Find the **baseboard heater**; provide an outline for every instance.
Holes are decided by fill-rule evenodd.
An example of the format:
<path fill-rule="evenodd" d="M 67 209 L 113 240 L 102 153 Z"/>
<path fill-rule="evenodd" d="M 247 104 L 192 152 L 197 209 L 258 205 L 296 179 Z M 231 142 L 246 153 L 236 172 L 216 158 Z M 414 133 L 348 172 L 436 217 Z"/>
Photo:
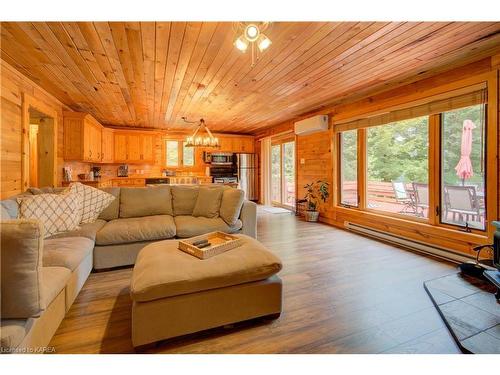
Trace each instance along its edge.
<path fill-rule="evenodd" d="M 462 263 L 473 259 L 473 257 L 458 253 L 451 250 L 436 246 L 423 243 L 423 242 L 412 240 L 399 236 L 371 228 L 358 224 L 346 221 L 344 224 L 346 229 L 377 239 L 394 244 L 412 251 L 416 251 L 457 263 Z"/>

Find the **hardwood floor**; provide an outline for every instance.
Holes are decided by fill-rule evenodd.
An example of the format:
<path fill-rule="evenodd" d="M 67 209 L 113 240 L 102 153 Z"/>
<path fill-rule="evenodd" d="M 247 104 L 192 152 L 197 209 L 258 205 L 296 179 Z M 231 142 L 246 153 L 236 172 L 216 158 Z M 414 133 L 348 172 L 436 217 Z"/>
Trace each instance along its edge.
<path fill-rule="evenodd" d="M 283 269 L 280 273 L 284 286 L 284 311 L 279 319 L 272 321 L 259 320 L 216 329 L 162 342 L 145 351 L 149 353 L 429 353 L 460 353 L 423 288 L 424 281 L 454 272 L 455 268 L 453 264 L 416 254 L 348 232 L 325 225 L 300 221 L 290 214 L 272 214 L 259 210 L 258 219 L 258 238 L 283 260 Z M 58 353 L 134 353 L 130 338 L 131 302 L 129 296 L 129 284 L 132 268 L 92 274 L 50 343 Z"/>

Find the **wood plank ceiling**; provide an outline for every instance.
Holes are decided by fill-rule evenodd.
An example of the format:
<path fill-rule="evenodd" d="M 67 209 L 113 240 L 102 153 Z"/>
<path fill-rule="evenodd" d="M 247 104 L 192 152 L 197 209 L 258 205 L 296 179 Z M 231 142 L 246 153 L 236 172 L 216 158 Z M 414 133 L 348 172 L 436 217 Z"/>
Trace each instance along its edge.
<path fill-rule="evenodd" d="M 91 113 L 104 124 L 167 129 L 181 129 L 186 127 L 181 120 L 182 115 L 194 120 L 204 116 L 211 129 L 224 132 L 252 133 L 339 100 L 371 93 L 409 81 L 428 74 L 480 59 L 500 50 L 500 23 L 472 22 L 435 23 L 431 22 L 276 22 L 266 32 L 273 43 L 252 68 L 249 53 L 240 53 L 232 44 L 236 34 L 232 23 L 202 22 L 66 22 L 29 23 L 2 22 L 1 27 L 1 57 L 39 84 L 72 109 Z"/>

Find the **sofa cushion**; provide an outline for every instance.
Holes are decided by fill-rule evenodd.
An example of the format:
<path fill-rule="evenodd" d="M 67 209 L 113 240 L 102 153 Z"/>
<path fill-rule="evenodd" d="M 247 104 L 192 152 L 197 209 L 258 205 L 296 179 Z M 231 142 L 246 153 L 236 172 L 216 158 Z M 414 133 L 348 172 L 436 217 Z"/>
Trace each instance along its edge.
<path fill-rule="evenodd" d="M 70 237 L 64 238 L 49 239 L 45 240 L 43 252 L 43 267 L 65 267 L 72 271 L 74 271 L 88 255 L 92 253 L 94 246 L 94 242 L 88 238 L 80 237 Z"/>
<path fill-rule="evenodd" d="M 2 205 L 0 205 L 0 220 L 8 220 L 16 218 L 11 216 L 8 210 Z"/>
<path fill-rule="evenodd" d="M 58 233 L 54 235 L 47 238 L 48 239 L 58 238 L 77 237 L 84 237 L 89 239 L 95 242 L 96 235 L 99 230 L 106 224 L 105 220 L 98 219 L 91 223 L 82 224 L 75 230 Z"/>
<path fill-rule="evenodd" d="M 70 192 L 79 195 L 81 202 L 81 223 L 90 223 L 95 221 L 101 213 L 115 198 L 113 195 L 99 189 L 78 182 L 70 184 Z"/>
<path fill-rule="evenodd" d="M 131 296 L 133 300 L 143 302 L 157 299 L 236 285 L 265 279 L 279 272 L 281 268 L 281 261 L 256 240 L 247 236 L 241 235 L 245 242 L 240 246 L 218 255 L 204 260 L 200 260 L 188 254 L 178 250 L 176 241 L 162 241 L 147 246 L 138 255 L 132 276 L 131 285 Z"/>
<path fill-rule="evenodd" d="M 192 215 L 194 207 L 196 203 L 199 191 L 199 186 L 187 186 L 175 185 L 171 187 L 172 199 L 173 210 L 174 216 L 183 215 Z"/>
<path fill-rule="evenodd" d="M 47 193 L 54 194 L 59 194 L 64 192 L 68 190 L 68 188 L 64 187 L 47 187 L 39 188 L 35 187 L 31 187 L 27 189 L 27 193 L 28 192 L 34 195 L 47 194 Z"/>
<path fill-rule="evenodd" d="M 100 214 L 97 218 L 108 221 L 119 218 L 120 201 L 120 197 L 121 191 L 120 187 L 110 187 L 108 188 L 102 188 L 101 190 L 113 195 L 115 198 Z"/>
<path fill-rule="evenodd" d="M 0 325 L 0 346 L 4 351 L 1 353 L 9 353 L 5 350 L 17 348 L 21 343 L 27 333 L 28 320 L 8 319 L 2 319 Z M 10 352 L 15 353 L 15 350 Z"/>
<path fill-rule="evenodd" d="M 242 228 L 242 222 L 239 220 L 236 221 L 235 225 L 231 226 L 227 225 L 221 218 L 211 218 L 188 216 L 175 216 L 174 218 L 175 222 L 177 237 L 182 238 L 187 238 L 215 231 L 219 231 L 227 233 L 234 233 Z"/>
<path fill-rule="evenodd" d="M 223 192 L 221 204 L 220 209 L 220 217 L 230 226 L 234 225 L 239 218 L 244 199 L 244 191 L 239 189 L 232 189 L 225 189 Z"/>
<path fill-rule="evenodd" d="M 120 218 L 140 217 L 156 215 L 172 215 L 172 199 L 170 191 L 170 186 L 162 185 L 164 186 L 158 186 L 131 188 L 122 188 L 120 198 Z"/>
<path fill-rule="evenodd" d="M 38 220 L 28 219 L 17 219 L 13 220 L 2 221 L 0 234 L 1 240 L 1 260 L 1 319 L 24 319 L 39 315 L 43 309 L 41 283 L 41 275 L 43 248 L 43 226 Z"/>
<path fill-rule="evenodd" d="M 42 300 L 45 310 L 50 304 L 65 287 L 71 275 L 71 271 L 67 268 L 63 267 L 41 267 L 41 276 Z"/>
<path fill-rule="evenodd" d="M 18 218 L 19 214 L 19 204 L 17 198 L 20 198 L 32 196 L 32 194 L 28 192 L 24 192 L 26 193 L 16 195 L 4 200 L 0 201 L 0 205 L 7 211 L 10 217 L 5 219 L 14 219 Z"/>
<path fill-rule="evenodd" d="M 2 219 L 5 220 L 12 219 L 16 219 L 18 216 L 19 205 L 16 199 L 5 199 L 7 200 L 3 200 L 0 202 L 2 209 Z M 8 214 L 8 216 L 5 215 Z"/>
<path fill-rule="evenodd" d="M 219 212 L 223 191 L 223 187 L 213 188 L 200 187 L 197 199 L 193 211 L 192 215 L 196 217 L 200 217 L 215 218 L 219 216 Z"/>
<path fill-rule="evenodd" d="M 31 218 L 40 220 L 44 224 L 45 235 L 48 237 L 57 233 L 74 230 L 77 229 L 80 222 L 81 202 L 78 195 L 73 193 L 63 194 L 51 194 L 47 193 L 20 198 L 18 198 L 19 206 L 19 217 L 27 219 Z"/>
<path fill-rule="evenodd" d="M 123 218 L 112 220 L 106 223 L 102 229 L 97 233 L 96 240 L 96 245 L 106 245 L 128 243 L 166 239 L 174 237 L 176 233 L 176 227 L 172 216 L 168 215 L 157 215 L 138 218 Z"/>

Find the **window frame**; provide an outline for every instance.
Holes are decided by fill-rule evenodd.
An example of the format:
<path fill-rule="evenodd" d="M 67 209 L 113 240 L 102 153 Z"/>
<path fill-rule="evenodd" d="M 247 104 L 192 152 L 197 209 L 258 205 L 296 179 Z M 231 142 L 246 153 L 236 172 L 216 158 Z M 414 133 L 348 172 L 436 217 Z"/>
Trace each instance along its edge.
<path fill-rule="evenodd" d="M 438 95 L 449 98 L 454 97 L 449 92 L 456 90 L 465 90 L 469 87 L 480 84 L 486 84 L 487 97 L 485 109 L 486 126 L 485 137 L 485 188 L 486 226 L 485 230 L 470 228 L 470 231 L 465 231 L 463 226 L 442 223 L 440 218 L 441 202 L 441 114 L 430 114 L 428 123 L 429 129 L 429 165 L 428 169 L 429 187 L 429 217 L 423 221 L 417 218 L 370 209 L 366 207 L 366 156 L 366 128 L 358 128 L 358 183 L 359 203 L 358 207 L 351 206 L 347 207 L 341 204 L 340 196 L 341 182 L 340 170 L 341 160 L 340 133 L 348 129 L 339 130 L 336 126 L 335 118 L 332 118 L 332 146 L 335 152 L 332 152 L 333 166 L 337 169 L 334 175 L 334 186 L 335 192 L 332 207 L 337 214 L 345 220 L 351 220 L 365 225 L 395 233 L 412 232 L 412 236 L 426 242 L 440 242 L 444 247 L 460 249 L 464 248 L 469 250 L 472 244 L 487 244 L 492 241 L 494 229 L 490 222 L 498 220 L 499 195 L 497 194 L 498 182 L 498 166 L 496 152 L 487 152 L 500 146 L 498 139 L 498 80 L 496 71 L 492 71 L 430 89 L 426 96 Z M 393 105 L 395 109 L 402 108 L 403 103 Z M 376 108 L 380 113 L 391 108 Z M 414 102 L 422 103 L 418 96 L 413 98 Z M 365 113 L 360 116 L 378 115 L 374 113 Z M 347 122 L 343 119 L 342 123 Z"/>
<path fill-rule="evenodd" d="M 443 193 L 442 189 L 443 185 L 442 161 L 443 152 L 442 145 L 443 123 L 443 118 L 442 113 L 433 115 L 438 128 L 437 133 L 436 142 L 438 146 L 435 151 L 438 153 L 437 160 L 438 164 L 436 180 L 437 185 L 435 203 L 436 209 L 434 210 L 435 222 L 439 226 L 453 229 L 457 229 L 463 232 L 472 233 L 488 233 L 488 228 L 492 221 L 488 219 L 490 207 L 488 204 L 492 197 L 489 197 L 488 184 L 490 170 L 487 163 L 488 153 L 489 123 L 488 119 L 489 115 L 488 106 L 488 100 L 485 104 L 485 121 L 484 146 L 484 165 L 485 171 L 484 180 L 485 192 L 484 190 L 485 222 L 485 228 L 481 229 L 468 227 L 461 225 L 449 223 L 442 221 L 442 199 Z M 495 177 L 495 183 L 498 184 L 498 180 Z M 496 205 L 498 199 L 494 199 Z"/>
<path fill-rule="evenodd" d="M 163 147 L 164 145 L 163 152 L 163 159 L 164 157 L 163 167 L 169 169 L 194 169 L 196 166 L 196 150 L 193 149 L 193 165 L 184 165 L 184 145 L 185 141 L 182 139 L 164 138 Z M 167 165 L 167 150 L 168 152 L 167 142 L 177 142 L 177 146 L 178 162 L 176 166 L 171 166 Z"/>
<path fill-rule="evenodd" d="M 287 136 L 285 137 L 280 137 L 271 141 L 271 147 L 275 146 L 279 146 L 280 154 L 280 201 L 271 200 L 271 204 L 274 206 L 280 207 L 288 209 L 292 209 L 296 206 L 294 204 L 290 205 L 285 203 L 282 203 L 284 199 L 283 193 L 285 189 L 285 175 L 284 171 L 285 167 L 284 160 L 284 143 L 293 143 L 294 151 L 294 172 L 295 190 L 297 195 L 297 144 L 296 140 L 294 136 Z M 298 198 L 295 196 L 295 200 Z M 272 157 L 271 160 L 272 163 Z"/>
<path fill-rule="evenodd" d="M 338 167 L 337 170 L 337 179 L 338 183 L 337 194 L 336 200 L 337 200 L 339 206 L 347 208 L 359 209 L 361 204 L 361 198 L 359 190 L 359 155 L 360 157 L 359 148 L 359 128 L 356 131 L 356 176 L 358 184 L 357 185 L 357 205 L 350 205 L 342 202 L 342 149 L 343 151 L 342 144 L 342 132 L 338 132 L 336 141 L 338 145 L 337 152 Z M 353 130 L 346 130 L 349 131 L 355 131 Z"/>

